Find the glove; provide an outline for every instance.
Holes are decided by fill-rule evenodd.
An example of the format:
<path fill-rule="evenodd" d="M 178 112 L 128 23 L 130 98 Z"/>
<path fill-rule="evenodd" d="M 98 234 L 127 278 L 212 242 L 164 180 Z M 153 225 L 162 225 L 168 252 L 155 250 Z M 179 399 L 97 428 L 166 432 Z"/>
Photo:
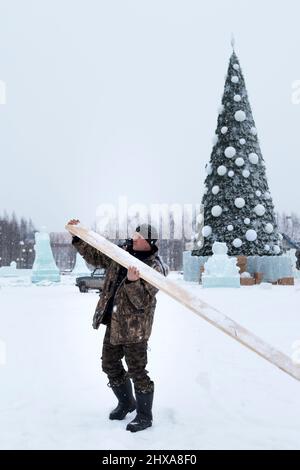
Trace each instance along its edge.
<path fill-rule="evenodd" d="M 72 244 L 73 244 L 81 240 L 80 238 L 75 235 L 75 236 L 72 237 Z"/>

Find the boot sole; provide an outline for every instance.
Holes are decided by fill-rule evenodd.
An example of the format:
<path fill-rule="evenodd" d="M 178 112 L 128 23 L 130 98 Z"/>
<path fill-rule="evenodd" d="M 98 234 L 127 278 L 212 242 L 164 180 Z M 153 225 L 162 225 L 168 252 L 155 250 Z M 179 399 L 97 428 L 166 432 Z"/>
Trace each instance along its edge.
<path fill-rule="evenodd" d="M 132 427 L 132 428 L 128 425 L 127 424 L 126 430 L 127 430 L 134 433 L 137 432 L 144 430 L 152 426 L 152 423 L 142 428 L 138 429 Z"/>

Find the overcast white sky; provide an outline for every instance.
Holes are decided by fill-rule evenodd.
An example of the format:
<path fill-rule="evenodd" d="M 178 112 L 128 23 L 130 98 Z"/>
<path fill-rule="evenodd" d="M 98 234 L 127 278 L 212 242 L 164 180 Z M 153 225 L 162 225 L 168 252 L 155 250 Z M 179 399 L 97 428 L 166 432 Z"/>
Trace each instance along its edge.
<path fill-rule="evenodd" d="M 17 215 L 31 216 L 37 227 L 45 224 L 49 230 L 63 230 L 65 222 L 71 217 L 77 217 L 87 224 L 92 223 L 97 206 L 104 202 L 116 203 L 120 195 L 127 195 L 129 203 L 197 203 L 201 200 L 204 178 L 204 167 L 210 156 L 214 131 L 231 49 L 230 40 L 232 31 L 236 39 L 236 49 L 244 75 L 264 157 L 266 161 L 270 187 L 276 209 L 299 211 L 300 140 L 299 135 L 300 105 L 291 104 L 292 83 L 300 78 L 300 2 L 296 0 L 212 0 L 208 1 L 192 0 L 0 0 L 0 79 L 6 82 L 8 103 L 0 106 L 0 155 L 1 163 L 0 210 L 16 211 Z"/>

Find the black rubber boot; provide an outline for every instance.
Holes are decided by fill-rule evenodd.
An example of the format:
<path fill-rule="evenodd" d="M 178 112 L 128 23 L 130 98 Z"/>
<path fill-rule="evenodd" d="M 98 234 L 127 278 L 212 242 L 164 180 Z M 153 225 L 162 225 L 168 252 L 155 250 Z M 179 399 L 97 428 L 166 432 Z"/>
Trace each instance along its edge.
<path fill-rule="evenodd" d="M 136 408 L 136 403 L 133 395 L 131 382 L 128 377 L 125 383 L 118 386 L 113 386 L 111 387 L 113 391 L 119 402 L 116 408 L 112 410 L 109 416 L 109 419 L 114 420 L 123 420 L 128 413 L 134 411 Z"/>
<path fill-rule="evenodd" d="M 137 414 L 133 421 L 132 421 L 127 425 L 126 430 L 133 432 L 137 432 L 145 429 L 152 426 L 152 408 L 153 398 L 154 392 L 142 393 L 136 391 L 136 406 Z"/>

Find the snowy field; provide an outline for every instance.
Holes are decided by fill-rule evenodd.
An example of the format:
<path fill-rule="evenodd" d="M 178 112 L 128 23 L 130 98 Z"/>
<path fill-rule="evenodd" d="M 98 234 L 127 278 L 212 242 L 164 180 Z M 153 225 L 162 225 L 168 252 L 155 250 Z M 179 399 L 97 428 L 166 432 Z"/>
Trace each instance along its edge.
<path fill-rule="evenodd" d="M 153 333 L 149 345 L 149 369 L 156 385 L 153 428 L 134 435 L 125 430 L 126 423 L 134 417 L 133 413 L 122 422 L 107 420 L 108 413 L 115 404 L 115 399 L 107 384 L 106 376 L 101 372 L 100 357 L 104 328 L 96 331 L 91 328 L 93 312 L 97 299 L 97 293 L 80 294 L 70 278 L 65 277 L 60 285 L 36 287 L 26 283 L 15 286 L 13 282 L 0 279 L 0 395 L 0 449 L 300 449 L 300 383 L 296 381 L 225 335 L 164 294 L 159 293 Z M 203 299 L 290 355 L 292 342 L 300 337 L 300 281 L 293 287 L 264 285 L 237 289 L 203 289 L 197 285 L 188 285 Z"/>

